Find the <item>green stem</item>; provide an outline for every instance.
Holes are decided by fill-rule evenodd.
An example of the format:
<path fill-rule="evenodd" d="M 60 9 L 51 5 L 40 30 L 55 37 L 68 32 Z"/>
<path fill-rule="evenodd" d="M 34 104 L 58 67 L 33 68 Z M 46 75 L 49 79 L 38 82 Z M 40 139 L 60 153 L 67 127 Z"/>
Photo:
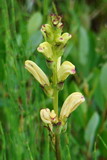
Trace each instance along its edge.
<path fill-rule="evenodd" d="M 53 72 L 53 84 L 54 88 L 53 99 L 53 106 L 54 110 L 58 117 L 58 95 L 57 82 L 57 59 L 55 59 L 55 62 Z"/>
<path fill-rule="evenodd" d="M 53 84 L 54 88 L 53 99 L 53 106 L 54 110 L 57 115 L 58 118 L 58 95 L 57 82 L 58 84 L 57 77 L 57 60 L 56 58 L 54 62 L 53 77 Z M 60 136 L 57 132 L 55 135 L 55 148 L 56 160 L 61 160 L 60 144 Z"/>
<path fill-rule="evenodd" d="M 60 147 L 60 135 L 55 135 L 55 148 L 56 160 L 61 160 L 61 156 Z"/>

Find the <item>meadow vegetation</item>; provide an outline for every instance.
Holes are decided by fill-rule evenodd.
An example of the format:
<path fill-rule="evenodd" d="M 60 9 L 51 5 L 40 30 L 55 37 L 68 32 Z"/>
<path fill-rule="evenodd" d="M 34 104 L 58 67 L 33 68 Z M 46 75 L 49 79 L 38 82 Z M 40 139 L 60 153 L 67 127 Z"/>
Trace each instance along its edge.
<path fill-rule="evenodd" d="M 47 23 L 49 15 L 57 10 L 58 14 L 63 16 L 64 32 L 69 32 L 72 36 L 67 45 L 63 56 L 62 61 L 68 60 L 74 64 L 76 68 L 76 73 L 73 77 L 72 75 L 65 81 L 63 90 L 59 92 L 59 107 L 61 107 L 65 99 L 73 92 L 81 92 L 85 97 L 85 102 L 78 107 L 71 115 L 68 120 L 68 127 L 66 133 L 61 134 L 61 152 L 63 160 L 107 160 L 107 81 L 107 19 L 106 21 L 107 13 L 107 0 L 63 0 L 55 1 L 49 0 L 0 0 L 0 160 L 55 160 L 55 154 L 52 148 L 48 131 L 44 126 L 40 118 L 40 110 L 43 108 L 48 108 L 52 109 L 52 101 L 48 98 L 47 98 L 39 84 L 25 69 L 24 64 L 27 59 L 35 61 L 49 77 L 51 74 L 46 66 L 46 62 L 42 54 L 37 51 L 37 48 L 43 41 L 42 33 L 40 31 L 41 25 Z"/>

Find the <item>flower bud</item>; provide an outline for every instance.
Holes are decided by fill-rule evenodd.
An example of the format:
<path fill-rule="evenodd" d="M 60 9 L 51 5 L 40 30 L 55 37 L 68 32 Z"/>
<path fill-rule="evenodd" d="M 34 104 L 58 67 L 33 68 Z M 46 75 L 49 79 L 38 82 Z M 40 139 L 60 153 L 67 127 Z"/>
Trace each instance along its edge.
<path fill-rule="evenodd" d="M 45 25 L 42 25 L 41 31 L 44 37 L 47 41 L 52 41 L 54 37 L 53 32 L 51 25 L 47 24 L 43 24 Z"/>
<path fill-rule="evenodd" d="M 67 42 L 72 36 L 72 35 L 68 33 L 65 33 L 63 34 L 55 40 L 57 41 L 55 42 L 63 44 L 65 47 L 65 45 Z"/>
<path fill-rule="evenodd" d="M 60 29 L 62 29 L 64 25 L 63 24 L 61 21 L 60 23 L 58 23 L 57 27 Z"/>
<path fill-rule="evenodd" d="M 55 24 L 55 26 L 59 24 L 61 21 L 62 17 L 55 14 L 51 14 L 51 19 L 54 26 Z"/>
<path fill-rule="evenodd" d="M 63 105 L 60 113 L 60 119 L 62 119 L 62 120 L 68 117 L 71 113 L 72 112 L 82 103 L 86 100 L 85 99 L 83 95 L 79 92 L 76 92 L 72 93 L 72 94 L 68 96 Z"/>
<path fill-rule="evenodd" d="M 41 109 L 40 114 L 40 116 L 43 122 L 47 124 L 51 124 L 50 113 L 50 109 L 46 108 L 47 109 Z"/>
<path fill-rule="evenodd" d="M 52 58 L 53 54 L 51 46 L 52 45 L 47 42 L 44 42 L 40 44 L 38 48 L 37 47 L 38 52 L 40 52 L 45 56 L 50 59 Z"/>
<path fill-rule="evenodd" d="M 25 67 L 35 78 L 42 86 L 47 86 L 45 85 L 49 86 L 50 84 L 48 78 L 44 72 L 40 69 L 41 68 L 37 66 L 36 63 L 32 62 L 34 61 L 27 60 L 26 62 L 25 60 Z"/>
<path fill-rule="evenodd" d="M 58 82 L 62 82 L 61 81 L 63 82 L 70 74 L 75 74 L 76 72 L 75 67 L 71 62 L 67 61 L 66 61 L 64 62 L 63 62 L 59 69 L 57 73 L 58 78 Z"/>

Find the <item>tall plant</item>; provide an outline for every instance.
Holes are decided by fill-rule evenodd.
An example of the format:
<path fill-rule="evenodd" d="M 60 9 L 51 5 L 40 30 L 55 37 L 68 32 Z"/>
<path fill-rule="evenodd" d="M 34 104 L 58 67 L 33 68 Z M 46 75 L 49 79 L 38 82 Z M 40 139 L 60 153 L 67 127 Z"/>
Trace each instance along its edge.
<path fill-rule="evenodd" d="M 51 112 L 49 108 L 41 109 L 40 114 L 42 120 L 45 124 L 48 129 L 50 134 L 51 140 L 54 146 L 57 160 L 61 160 L 60 145 L 60 134 L 65 131 L 66 131 L 67 125 L 67 119 L 71 113 L 72 112 L 85 100 L 83 95 L 79 92 L 75 92 L 69 95 L 65 101 L 61 109 L 60 113 L 59 114 L 58 105 L 58 95 L 59 91 L 63 89 L 63 86 L 64 82 L 69 75 L 72 75 L 76 73 L 75 67 L 72 63 L 68 61 L 63 61 L 65 62 L 61 63 L 61 58 L 63 54 L 64 50 L 65 47 L 68 41 L 72 36 L 72 35 L 68 33 L 64 33 L 62 34 L 63 23 L 61 21 L 62 17 L 55 14 L 51 14 L 49 24 L 42 25 L 41 31 L 44 37 L 45 41 L 45 42 L 41 43 L 37 49 L 39 53 L 40 51 L 45 57 L 49 68 L 52 72 L 52 75 L 50 79 L 47 76 L 41 69 L 37 64 L 29 60 L 25 61 L 25 67 L 35 78 L 40 84 L 42 87 L 47 96 L 49 96 L 53 101 L 53 110 L 52 108 Z"/>

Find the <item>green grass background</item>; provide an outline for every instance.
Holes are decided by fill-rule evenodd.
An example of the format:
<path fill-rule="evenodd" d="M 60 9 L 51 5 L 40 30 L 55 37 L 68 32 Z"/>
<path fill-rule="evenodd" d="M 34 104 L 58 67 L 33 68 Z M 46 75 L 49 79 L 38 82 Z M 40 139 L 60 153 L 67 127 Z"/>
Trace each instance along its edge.
<path fill-rule="evenodd" d="M 0 0 L 0 160 L 55 160 L 55 156 L 49 138 L 47 129 L 44 127 L 39 114 L 41 108 L 49 107 L 52 110 L 52 103 L 50 99 L 45 96 L 39 85 L 31 75 L 24 69 L 24 61 L 30 59 L 34 61 L 49 75 L 49 71 L 46 65 L 44 57 L 36 50 L 37 47 L 43 40 L 40 30 L 41 25 L 47 23 L 49 14 L 54 12 L 53 0 Z M 69 42 L 65 50 L 62 60 L 68 60 L 75 64 L 77 72 L 76 76 L 71 76 L 65 81 L 64 90 L 59 93 L 59 111 L 66 97 L 71 93 L 75 91 L 79 91 L 83 93 L 86 99 L 85 103 L 80 106 L 75 112 L 73 112 L 68 120 L 68 125 L 67 132 L 61 135 L 61 149 L 63 160 L 107 160 L 107 0 L 55 0 L 54 3 L 59 14 L 63 16 L 64 28 L 64 32 L 68 32 L 72 34 L 72 38 Z"/>

